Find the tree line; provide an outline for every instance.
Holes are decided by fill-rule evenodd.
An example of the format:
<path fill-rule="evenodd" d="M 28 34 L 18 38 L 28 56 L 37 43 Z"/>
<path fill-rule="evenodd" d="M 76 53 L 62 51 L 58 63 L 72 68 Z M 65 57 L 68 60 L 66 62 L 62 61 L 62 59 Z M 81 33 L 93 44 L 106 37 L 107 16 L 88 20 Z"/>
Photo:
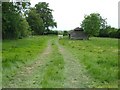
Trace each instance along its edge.
<path fill-rule="evenodd" d="M 82 22 L 81 26 L 86 33 L 87 33 L 89 37 L 91 36 L 104 37 L 119 38 L 120 38 L 120 29 L 115 28 L 110 26 L 111 25 L 107 25 L 106 19 L 103 19 L 101 15 L 98 13 L 91 13 L 90 15 L 86 15 L 84 16 L 84 20 Z"/>
<path fill-rule="evenodd" d="M 2 5 L 2 38 L 5 39 L 13 39 L 22 38 L 31 35 L 38 35 L 53 34 L 57 35 L 58 33 L 57 29 L 56 31 L 49 30 L 52 28 L 57 27 L 57 22 L 55 22 L 55 21 L 52 14 L 53 10 L 49 8 L 49 3 L 44 2 L 40 2 L 33 7 L 30 7 L 30 2 L 3 2 Z M 80 25 L 83 30 L 88 34 L 89 38 L 90 36 L 105 37 L 119 38 L 120 36 L 120 29 L 115 28 L 108 25 L 107 24 L 106 19 L 103 19 L 101 15 L 98 13 L 91 13 L 90 15 L 86 15 L 85 14 L 84 19 Z M 69 33 L 66 31 L 64 31 L 64 35 L 66 35 Z"/>
<path fill-rule="evenodd" d="M 2 38 L 5 39 L 13 39 L 22 38 L 32 34 L 33 35 L 41 35 L 51 33 L 55 34 L 51 30 L 50 32 L 50 28 L 57 27 L 57 24 L 54 19 L 52 13 L 53 10 L 49 8 L 49 4 L 45 2 L 39 2 L 39 3 L 34 6 L 36 7 L 30 7 L 30 3 L 28 2 L 3 2 L 2 5 Z"/>

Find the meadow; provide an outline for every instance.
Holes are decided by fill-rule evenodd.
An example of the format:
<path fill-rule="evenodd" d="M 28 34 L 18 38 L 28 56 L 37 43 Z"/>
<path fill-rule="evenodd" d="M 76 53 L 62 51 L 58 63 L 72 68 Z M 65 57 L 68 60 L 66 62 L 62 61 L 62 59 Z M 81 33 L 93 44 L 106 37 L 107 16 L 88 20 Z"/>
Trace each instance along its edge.
<path fill-rule="evenodd" d="M 98 83 L 97 87 L 117 87 L 118 83 L 118 41 L 117 39 L 107 38 L 99 38 L 93 37 L 89 39 L 91 40 L 69 40 L 68 37 L 65 38 L 59 41 L 60 43 L 61 44 L 66 48 L 73 54 L 78 58 L 79 58 L 79 62 L 84 65 L 86 69 L 89 73 L 95 80 L 94 82 L 97 84 Z"/>
<path fill-rule="evenodd" d="M 3 67 L 2 76 L 3 74 L 2 81 L 3 87 L 25 87 L 32 88 L 30 87 L 45 88 L 58 88 L 66 87 L 64 88 L 71 87 L 82 87 L 86 87 L 107 88 L 111 88 L 118 87 L 118 56 L 118 39 L 104 38 L 93 37 L 89 39 L 91 40 L 71 40 L 66 37 L 66 35 L 63 39 L 57 40 L 59 39 L 55 36 L 32 36 L 27 38 L 15 40 L 3 40 L 2 47 L 2 69 Z M 88 80 L 84 79 L 87 77 L 92 78 Z M 84 69 L 85 69 L 87 73 L 83 73 Z M 79 85 L 82 84 L 84 85 Z"/>
<path fill-rule="evenodd" d="M 3 69 L 2 73 L 3 77 L 2 78 L 3 82 L 3 86 L 5 84 L 13 78 L 11 77 L 14 77 L 21 67 L 25 66 L 26 64 L 34 62 L 34 61 L 36 57 L 40 52 L 41 54 L 43 50 L 46 46 L 46 43 L 48 39 L 48 37 L 44 37 L 38 36 L 40 37 L 36 36 L 31 37 L 22 39 L 14 40 L 3 40 L 2 45 L 2 69 Z"/>

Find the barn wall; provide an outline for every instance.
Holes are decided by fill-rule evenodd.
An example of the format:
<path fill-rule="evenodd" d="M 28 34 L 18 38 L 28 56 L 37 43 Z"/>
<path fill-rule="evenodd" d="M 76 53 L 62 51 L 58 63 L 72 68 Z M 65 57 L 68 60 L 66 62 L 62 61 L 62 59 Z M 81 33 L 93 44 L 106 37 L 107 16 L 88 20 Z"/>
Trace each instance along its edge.
<path fill-rule="evenodd" d="M 87 34 L 82 31 L 73 31 L 72 33 L 71 31 L 70 38 L 71 39 L 88 39 L 88 38 Z"/>

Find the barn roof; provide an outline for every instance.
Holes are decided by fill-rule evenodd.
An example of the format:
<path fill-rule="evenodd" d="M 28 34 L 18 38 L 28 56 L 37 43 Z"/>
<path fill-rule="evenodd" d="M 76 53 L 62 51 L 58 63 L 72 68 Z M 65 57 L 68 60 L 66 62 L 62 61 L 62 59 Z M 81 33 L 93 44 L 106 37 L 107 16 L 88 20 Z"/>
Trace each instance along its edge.
<path fill-rule="evenodd" d="M 78 27 L 77 27 L 73 30 L 76 31 L 83 31 L 83 29 Z"/>
<path fill-rule="evenodd" d="M 81 31 L 85 31 L 81 28 L 77 27 L 74 29 L 69 31 L 68 33 L 71 34 L 73 32 L 75 32 L 78 31 L 76 32 Z"/>

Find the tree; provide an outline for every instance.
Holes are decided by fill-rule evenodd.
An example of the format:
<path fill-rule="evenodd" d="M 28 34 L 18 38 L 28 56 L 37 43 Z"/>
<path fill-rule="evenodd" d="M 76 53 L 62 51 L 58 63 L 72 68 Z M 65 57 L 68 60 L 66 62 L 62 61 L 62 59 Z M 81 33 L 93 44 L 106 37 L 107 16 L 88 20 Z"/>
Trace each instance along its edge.
<path fill-rule="evenodd" d="M 68 35 L 68 31 L 64 31 L 63 34 L 64 36 Z"/>
<path fill-rule="evenodd" d="M 23 10 L 18 7 L 20 7 L 16 1 L 16 3 L 14 2 L 15 3 L 9 2 L 3 2 L 2 5 L 2 38 L 5 39 L 3 38 L 7 38 L 11 39 L 9 38 L 15 38 L 13 39 L 25 36 L 27 36 L 27 33 L 25 32 L 29 32 L 29 26 L 26 21 L 25 18 L 24 18 L 22 13 L 24 13 L 19 11 Z"/>
<path fill-rule="evenodd" d="M 58 31 L 56 30 L 49 30 L 47 34 L 48 34 L 51 35 L 49 34 L 54 35 L 58 35 Z"/>
<path fill-rule="evenodd" d="M 37 13 L 36 12 L 35 8 L 31 8 L 28 14 L 27 20 L 30 26 L 33 31 L 34 34 L 38 34 L 39 35 L 44 33 L 44 26 L 43 21 L 39 14 Z"/>
<path fill-rule="evenodd" d="M 35 5 L 35 7 L 38 14 L 39 12 L 40 18 L 42 18 L 44 26 L 45 32 L 48 32 L 49 31 L 49 27 L 53 27 L 51 28 L 56 27 L 57 27 L 57 23 L 54 21 L 52 13 L 53 10 L 49 8 L 49 4 L 45 2 L 39 2 L 39 3 Z"/>
<path fill-rule="evenodd" d="M 27 21 L 26 22 L 26 18 L 21 18 L 21 20 L 18 27 L 19 27 L 20 32 L 19 33 L 19 38 L 25 37 L 29 35 L 31 35 L 31 29 Z"/>
<path fill-rule="evenodd" d="M 17 34 L 18 30 L 17 27 L 16 27 L 20 18 L 19 14 L 15 9 L 15 5 L 14 7 L 13 3 L 9 2 L 5 2 L 3 3 L 2 4 L 2 16 L 3 14 L 2 21 L 2 31 L 3 29 L 2 34 L 3 38 L 15 38 L 18 36 L 18 32 Z"/>
<path fill-rule="evenodd" d="M 85 16 L 83 21 L 82 22 L 81 26 L 88 35 L 89 36 L 98 36 L 99 34 L 99 32 L 101 28 L 105 28 L 105 19 L 101 19 L 103 18 L 99 15 L 101 14 L 96 13 L 92 13 L 92 14 Z"/>
<path fill-rule="evenodd" d="M 107 24 L 106 28 L 102 29 L 100 29 L 99 36 L 102 37 L 109 37 L 110 29 L 111 31 L 111 26 L 108 26 Z"/>
<path fill-rule="evenodd" d="M 102 37 L 106 37 L 117 38 L 118 36 L 118 32 L 119 34 L 118 29 L 115 28 L 107 25 L 105 29 L 101 29 L 100 32 L 99 36 Z"/>
<path fill-rule="evenodd" d="M 119 38 L 120 40 L 120 27 L 116 33 L 117 33 L 117 38 Z"/>

